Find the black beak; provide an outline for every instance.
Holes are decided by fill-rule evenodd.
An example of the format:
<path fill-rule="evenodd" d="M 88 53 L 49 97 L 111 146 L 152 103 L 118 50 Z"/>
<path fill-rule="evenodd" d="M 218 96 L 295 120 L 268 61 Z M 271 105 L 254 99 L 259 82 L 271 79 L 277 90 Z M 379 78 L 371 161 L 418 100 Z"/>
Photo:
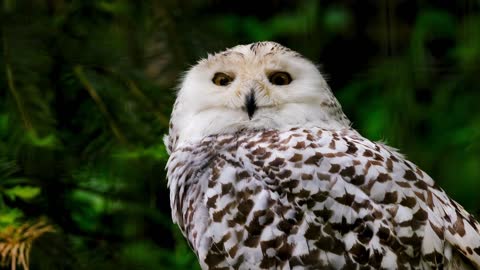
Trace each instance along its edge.
<path fill-rule="evenodd" d="M 251 119 L 257 108 L 255 98 L 254 91 L 252 90 L 246 97 L 245 103 L 245 107 L 249 117 Z"/>

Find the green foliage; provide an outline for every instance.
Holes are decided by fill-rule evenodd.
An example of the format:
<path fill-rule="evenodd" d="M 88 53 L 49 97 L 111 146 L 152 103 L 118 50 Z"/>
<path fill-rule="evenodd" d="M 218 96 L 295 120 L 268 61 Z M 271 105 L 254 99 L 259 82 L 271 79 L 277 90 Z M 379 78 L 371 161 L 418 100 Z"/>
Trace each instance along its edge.
<path fill-rule="evenodd" d="M 13 208 L 5 208 L 4 206 L 4 209 L 0 210 L 0 228 L 3 229 L 12 224 L 17 225 L 17 220 L 19 220 L 23 215 L 23 214 L 19 209 Z"/>
<path fill-rule="evenodd" d="M 19 198 L 23 200 L 30 200 L 34 198 L 39 195 L 40 191 L 40 188 L 38 187 L 26 186 L 22 186 L 18 185 L 11 188 L 4 190 L 3 194 L 7 196 L 12 200 L 16 199 L 14 198 Z"/>
<path fill-rule="evenodd" d="M 319 63 L 355 128 L 372 140 L 383 140 L 398 148 L 428 173 L 454 198 L 472 212 L 479 213 L 480 201 L 475 191 L 480 190 L 480 76 L 480 18 L 478 3 L 468 7 L 452 2 L 449 7 L 434 3 L 410 4 L 400 1 L 381 1 L 364 4 L 328 1 L 256 1 L 254 5 L 217 1 L 192 1 L 187 4 L 177 1 L 76 0 L 70 1 L 26 1 L 4 0 L 1 11 L 0 90 L 0 230 L 45 216 L 58 228 L 58 232 L 38 239 L 33 245 L 31 264 L 34 269 L 199 269 L 196 259 L 177 227 L 171 221 L 164 169 L 168 156 L 161 139 L 168 129 L 168 119 L 174 99 L 174 88 L 182 71 L 206 54 L 229 46 L 261 40 L 278 41 Z"/>

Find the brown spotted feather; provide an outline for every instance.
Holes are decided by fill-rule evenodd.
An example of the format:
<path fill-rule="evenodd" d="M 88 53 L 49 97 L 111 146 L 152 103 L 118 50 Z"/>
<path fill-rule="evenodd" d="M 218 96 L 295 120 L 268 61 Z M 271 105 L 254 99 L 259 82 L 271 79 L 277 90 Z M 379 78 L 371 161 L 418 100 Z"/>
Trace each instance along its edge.
<path fill-rule="evenodd" d="M 445 194 L 426 173 L 392 149 L 382 144 L 369 141 L 350 129 L 333 131 L 316 128 L 294 128 L 283 132 L 274 130 L 241 132 L 233 134 L 209 136 L 197 143 L 180 145 L 171 155 L 168 166 L 168 173 L 173 215 L 195 251 L 203 269 L 470 269 L 480 266 L 480 225 L 464 209 Z"/>

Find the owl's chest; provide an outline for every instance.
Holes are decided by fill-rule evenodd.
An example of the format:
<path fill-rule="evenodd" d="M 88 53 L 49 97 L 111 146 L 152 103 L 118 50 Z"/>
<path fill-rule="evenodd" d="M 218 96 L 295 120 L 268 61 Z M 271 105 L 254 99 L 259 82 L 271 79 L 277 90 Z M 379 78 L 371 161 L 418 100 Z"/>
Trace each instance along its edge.
<path fill-rule="evenodd" d="M 337 240 L 341 238 L 324 220 L 332 217 L 335 213 L 327 205 L 331 203 L 327 198 L 329 193 L 317 183 L 314 190 L 308 186 L 302 187 L 300 181 L 286 177 L 268 177 L 272 169 L 263 169 L 259 166 L 253 171 L 251 167 L 255 160 L 238 159 L 232 162 L 224 156 L 212 164 L 212 168 L 204 175 L 208 184 L 201 198 L 201 207 L 196 209 L 207 215 L 206 224 L 196 249 L 201 262 L 210 268 L 219 267 L 230 267 L 239 263 L 247 269 L 272 268 L 288 268 L 297 265 L 304 265 L 305 256 L 309 257 L 308 266 L 319 268 L 329 265 L 343 266 L 349 257 L 344 254 L 343 243 Z M 322 258 L 321 252 L 330 256 L 328 263 Z M 281 165 L 276 172 L 282 174 Z"/>

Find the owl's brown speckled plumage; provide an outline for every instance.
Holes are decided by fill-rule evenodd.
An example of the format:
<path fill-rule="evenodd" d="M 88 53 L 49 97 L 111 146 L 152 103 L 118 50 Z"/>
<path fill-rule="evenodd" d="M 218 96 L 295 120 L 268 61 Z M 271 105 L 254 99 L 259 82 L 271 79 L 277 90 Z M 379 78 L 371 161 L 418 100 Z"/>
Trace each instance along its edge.
<path fill-rule="evenodd" d="M 347 125 L 340 128 L 321 124 L 258 128 L 241 127 L 237 130 L 210 134 L 202 137 L 179 142 L 174 117 L 170 136 L 168 174 L 173 218 L 185 235 L 204 269 L 475 269 L 480 267 L 480 226 L 477 221 L 440 189 L 428 175 L 393 149 L 383 144 L 369 141 Z"/>

